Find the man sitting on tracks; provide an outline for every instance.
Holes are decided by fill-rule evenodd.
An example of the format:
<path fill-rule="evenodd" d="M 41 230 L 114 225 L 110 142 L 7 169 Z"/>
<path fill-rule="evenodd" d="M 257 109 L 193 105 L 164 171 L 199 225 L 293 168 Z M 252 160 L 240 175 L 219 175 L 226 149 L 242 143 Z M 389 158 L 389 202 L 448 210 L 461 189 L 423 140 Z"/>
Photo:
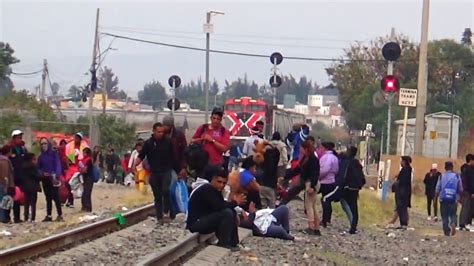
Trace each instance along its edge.
<path fill-rule="evenodd" d="M 237 194 L 233 196 L 232 201 L 228 202 L 224 200 L 222 192 L 227 182 L 228 176 L 227 170 L 214 166 L 207 166 L 204 172 L 204 177 L 210 182 L 202 182 L 202 184 L 195 186 L 190 196 L 188 207 L 188 215 L 186 228 L 192 232 L 196 232 L 204 234 L 215 233 L 218 240 L 218 246 L 228 248 L 232 251 L 239 251 L 238 244 L 239 243 L 237 217 L 234 208 L 239 205 L 241 205 L 245 202 L 246 198 L 243 194 Z"/>

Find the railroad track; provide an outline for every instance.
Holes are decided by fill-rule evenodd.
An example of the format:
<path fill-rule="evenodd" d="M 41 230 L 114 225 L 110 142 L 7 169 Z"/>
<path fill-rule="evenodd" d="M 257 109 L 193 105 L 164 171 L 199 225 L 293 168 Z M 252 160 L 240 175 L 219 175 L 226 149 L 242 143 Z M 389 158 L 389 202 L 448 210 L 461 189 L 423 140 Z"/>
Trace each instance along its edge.
<path fill-rule="evenodd" d="M 119 225 L 116 218 L 109 218 L 77 228 L 26 244 L 1 251 L 0 252 L 0 265 L 6 265 L 15 263 L 43 255 L 50 252 L 63 248 L 74 246 L 86 241 L 92 240 L 109 233 L 124 228 L 124 226 Z M 150 204 L 122 214 L 122 216 L 127 220 L 125 226 L 129 226 L 141 222 L 154 212 L 153 204 Z"/>

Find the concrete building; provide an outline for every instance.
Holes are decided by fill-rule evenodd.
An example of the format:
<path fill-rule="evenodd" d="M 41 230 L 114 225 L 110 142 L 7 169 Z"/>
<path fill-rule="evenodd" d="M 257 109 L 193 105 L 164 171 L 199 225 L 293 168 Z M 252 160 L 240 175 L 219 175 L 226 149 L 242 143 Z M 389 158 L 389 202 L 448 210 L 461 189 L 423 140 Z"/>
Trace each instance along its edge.
<path fill-rule="evenodd" d="M 425 128 L 423 146 L 423 156 L 434 158 L 449 158 L 449 150 L 450 146 L 449 144 L 451 129 L 451 113 L 444 111 L 425 115 Z M 415 125 L 416 119 L 412 118 L 408 119 L 407 128 L 407 140 L 405 144 L 405 151 L 406 155 L 414 155 L 414 145 Z M 452 147 L 451 158 L 457 159 L 458 155 L 459 131 L 460 117 L 454 114 L 452 134 L 452 141 L 451 145 Z M 400 155 L 402 144 L 401 142 L 403 126 L 403 120 L 394 121 L 397 126 L 397 154 Z"/>

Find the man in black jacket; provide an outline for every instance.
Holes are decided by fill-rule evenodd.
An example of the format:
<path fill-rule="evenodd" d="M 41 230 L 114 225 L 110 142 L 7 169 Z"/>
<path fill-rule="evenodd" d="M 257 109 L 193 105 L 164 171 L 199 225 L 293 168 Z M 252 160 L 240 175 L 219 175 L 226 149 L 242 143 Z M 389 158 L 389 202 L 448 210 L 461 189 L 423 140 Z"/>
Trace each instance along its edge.
<path fill-rule="evenodd" d="M 438 220 L 437 215 L 438 200 L 435 197 L 436 185 L 441 176 L 441 174 L 438 170 L 438 165 L 435 163 L 433 163 L 430 172 L 427 173 L 424 179 L 425 189 L 425 194 L 427 198 L 427 204 L 428 220 L 431 220 L 431 203 L 433 203 L 434 213 L 434 220 L 436 221 Z"/>
<path fill-rule="evenodd" d="M 172 219 L 176 216 L 171 208 L 170 199 L 170 191 L 169 189 L 171 181 L 171 171 L 173 167 L 172 145 L 170 140 L 165 137 L 165 128 L 160 122 L 153 124 L 153 135 L 144 144 L 143 148 L 140 152 L 131 169 L 136 173 L 136 167 L 147 157 L 151 174 L 149 181 L 154 197 L 154 204 L 158 222 L 162 222 L 163 214 L 169 212 L 169 217 Z"/>
<path fill-rule="evenodd" d="M 463 189 L 462 200 L 462 209 L 461 209 L 459 225 L 460 225 L 460 230 L 464 230 L 468 231 L 473 228 L 470 227 L 472 222 L 472 206 L 474 203 L 474 155 L 469 153 L 466 157 L 466 163 L 461 168 L 461 176 Z"/>
<path fill-rule="evenodd" d="M 228 176 L 227 171 L 215 166 L 208 166 L 204 172 L 204 177 L 212 182 L 204 182 L 200 185 L 194 186 L 195 187 L 190 196 L 188 207 L 188 215 L 186 223 L 186 228 L 192 232 L 196 232 L 204 234 L 215 233 L 218 240 L 218 246 L 228 248 L 234 251 L 239 251 L 238 244 L 239 243 L 237 217 L 234 208 L 245 202 L 245 195 L 235 195 L 231 202 L 225 201 L 223 197 L 222 192 L 227 182 Z"/>

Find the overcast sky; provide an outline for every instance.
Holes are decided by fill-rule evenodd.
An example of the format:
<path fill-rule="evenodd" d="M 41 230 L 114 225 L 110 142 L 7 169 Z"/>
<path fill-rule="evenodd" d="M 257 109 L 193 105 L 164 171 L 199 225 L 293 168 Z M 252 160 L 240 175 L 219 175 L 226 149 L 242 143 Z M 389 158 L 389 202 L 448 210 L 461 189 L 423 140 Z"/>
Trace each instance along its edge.
<path fill-rule="evenodd" d="M 205 48 L 205 35 L 202 30 L 206 12 L 212 10 L 225 12 L 225 15 L 213 16 L 214 33 L 211 37 L 211 49 L 262 54 L 269 54 L 278 50 L 285 56 L 295 56 L 325 58 L 337 58 L 343 55 L 342 49 L 357 41 L 367 41 L 382 35 L 388 35 L 392 27 L 416 41 L 420 41 L 422 0 L 400 1 L 373 0 L 369 1 L 248 1 L 65 1 L 24 1 L 0 0 L 0 40 L 11 44 L 21 62 L 13 66 L 15 72 L 29 72 L 41 69 L 43 57 L 48 60 L 52 82 L 58 82 L 64 91 L 72 85 L 85 85 L 89 77 L 85 75 L 91 63 L 96 8 L 100 8 L 100 31 L 160 42 Z M 146 83 L 155 79 L 165 84 L 170 75 L 176 74 L 182 77 L 183 82 L 205 77 L 205 52 L 193 51 L 115 39 L 111 46 L 116 49 L 107 54 L 103 64 L 113 69 L 120 81 L 119 87 L 135 98 L 138 90 Z M 474 16 L 474 5 L 472 0 L 431 0 L 429 38 L 434 39 L 450 38 L 459 41 L 465 28 L 473 28 Z M 269 59 L 216 54 L 211 54 L 210 77 L 216 79 L 222 87 L 225 79 L 232 81 L 247 74 L 248 79 L 261 84 L 268 82 L 271 67 Z M 324 70 L 331 62 L 316 62 L 284 60 L 280 66 L 281 72 L 285 75 L 291 74 L 298 78 L 303 75 L 323 86 L 330 82 Z M 12 77 L 17 88 L 31 88 L 40 83 L 40 74 L 30 77 Z M 100 41 L 101 51 L 109 46 L 113 38 L 103 36 Z"/>

